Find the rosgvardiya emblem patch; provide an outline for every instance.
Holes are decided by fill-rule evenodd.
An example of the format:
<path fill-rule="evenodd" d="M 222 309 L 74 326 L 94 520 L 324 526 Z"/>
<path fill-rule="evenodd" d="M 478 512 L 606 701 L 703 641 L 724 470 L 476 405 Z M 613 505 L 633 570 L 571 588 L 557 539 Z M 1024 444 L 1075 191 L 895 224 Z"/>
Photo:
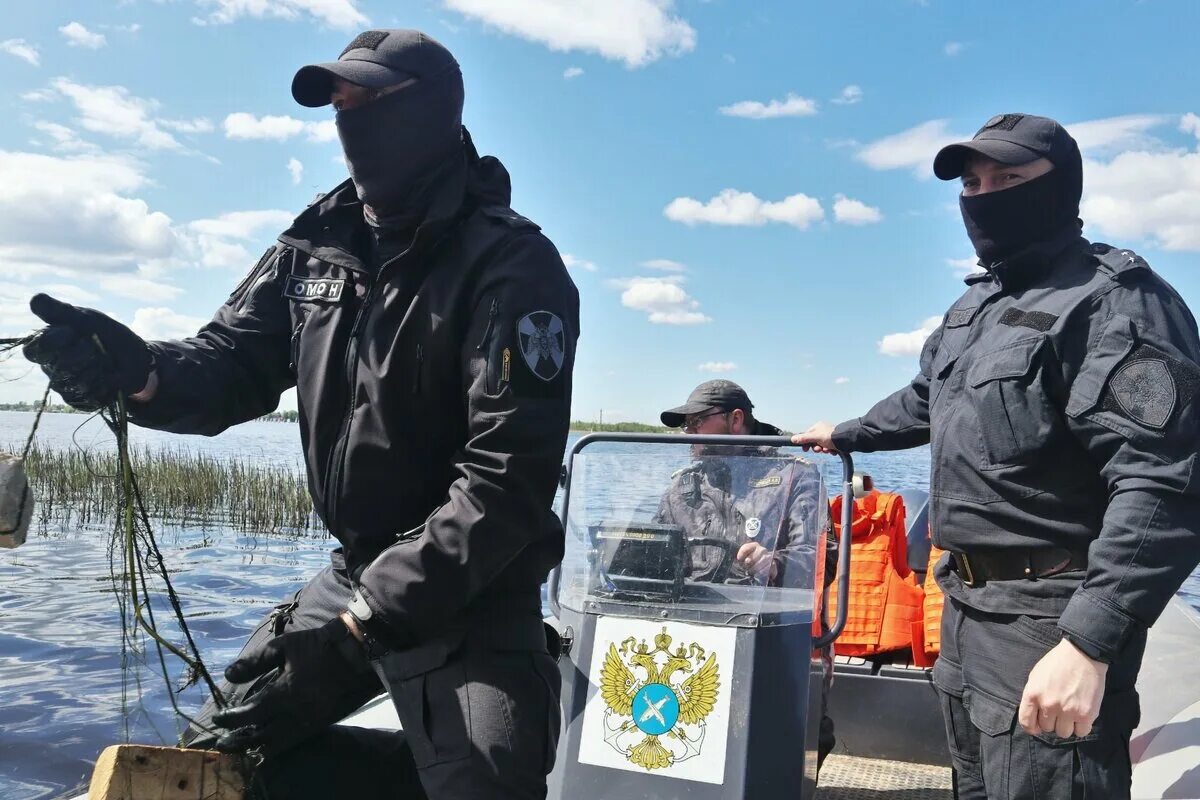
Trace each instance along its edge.
<path fill-rule="evenodd" d="M 600 692 L 606 707 L 603 720 L 605 742 L 634 765 L 648 771 L 666 768 L 700 755 L 707 731 L 706 718 L 712 713 L 720 691 L 720 669 L 716 653 L 709 653 L 697 643 L 681 643 L 672 651 L 672 638 L 665 627 L 654 637 L 653 645 L 631 636 L 617 645 L 611 642 L 601 671 Z"/>

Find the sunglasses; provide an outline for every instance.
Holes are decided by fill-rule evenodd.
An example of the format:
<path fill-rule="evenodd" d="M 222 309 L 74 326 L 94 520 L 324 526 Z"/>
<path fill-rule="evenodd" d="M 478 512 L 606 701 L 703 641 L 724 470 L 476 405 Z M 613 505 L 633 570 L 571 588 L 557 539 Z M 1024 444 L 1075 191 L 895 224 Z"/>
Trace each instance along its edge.
<path fill-rule="evenodd" d="M 705 419 L 719 415 L 728 415 L 729 411 L 717 409 L 706 413 L 686 417 L 681 427 L 684 432 L 694 432 Z"/>

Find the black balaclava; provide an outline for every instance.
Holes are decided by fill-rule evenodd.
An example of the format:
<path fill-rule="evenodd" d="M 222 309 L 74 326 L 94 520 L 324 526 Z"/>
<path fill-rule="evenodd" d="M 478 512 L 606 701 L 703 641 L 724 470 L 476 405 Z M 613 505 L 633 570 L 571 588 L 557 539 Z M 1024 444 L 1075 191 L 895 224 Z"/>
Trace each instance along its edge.
<path fill-rule="evenodd" d="M 983 265 L 988 266 L 1003 261 L 1034 244 L 1051 239 L 1069 226 L 1080 226 L 1079 209 L 1082 187 L 1082 165 L 1078 149 L 1073 148 L 1050 172 L 1010 189 L 971 196 L 960 195 L 960 207 L 966 230 Z"/>
<path fill-rule="evenodd" d="M 336 114 L 336 125 L 350 175 L 365 211 L 366 220 L 376 226 L 409 228 L 419 222 L 427 208 L 434 185 L 463 158 L 462 132 L 463 84 L 460 70 L 454 66 L 363 105 Z"/>

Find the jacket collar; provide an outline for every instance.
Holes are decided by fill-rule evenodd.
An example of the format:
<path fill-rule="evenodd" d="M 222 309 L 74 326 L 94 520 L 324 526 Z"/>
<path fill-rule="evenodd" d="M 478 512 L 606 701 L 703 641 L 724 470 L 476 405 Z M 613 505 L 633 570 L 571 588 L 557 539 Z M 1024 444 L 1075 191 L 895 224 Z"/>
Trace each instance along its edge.
<path fill-rule="evenodd" d="M 998 284 L 1004 289 L 1010 291 L 1025 288 L 1047 277 L 1060 261 L 1060 257 L 1067 249 L 1087 247 L 1087 241 L 1081 236 L 1079 227 L 1073 223 L 1049 238 L 1033 243 L 1005 260 L 990 265 L 980 264 L 986 272 L 969 275 L 964 280 L 969 286 L 988 279 Z"/>

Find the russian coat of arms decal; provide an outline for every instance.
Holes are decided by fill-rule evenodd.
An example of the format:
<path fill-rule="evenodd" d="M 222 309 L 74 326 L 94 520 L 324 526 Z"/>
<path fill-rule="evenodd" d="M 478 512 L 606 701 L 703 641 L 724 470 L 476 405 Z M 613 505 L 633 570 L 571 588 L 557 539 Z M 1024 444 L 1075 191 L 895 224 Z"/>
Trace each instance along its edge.
<path fill-rule="evenodd" d="M 678 623 L 667 624 L 607 617 L 598 621 L 591 680 L 598 690 L 588 701 L 579 756 L 581 762 L 640 772 L 718 783 L 723 779 L 729 709 L 728 682 L 733 656 L 733 630 Z"/>
<path fill-rule="evenodd" d="M 713 710 L 719 690 L 719 667 L 715 656 L 696 643 L 682 643 L 672 651 L 672 639 L 664 627 L 651 644 L 629 637 L 618 647 L 610 643 L 603 669 L 600 689 L 608 711 L 605 717 L 605 741 L 634 764 L 647 770 L 662 769 L 700 754 L 706 730 L 705 719 Z"/>

